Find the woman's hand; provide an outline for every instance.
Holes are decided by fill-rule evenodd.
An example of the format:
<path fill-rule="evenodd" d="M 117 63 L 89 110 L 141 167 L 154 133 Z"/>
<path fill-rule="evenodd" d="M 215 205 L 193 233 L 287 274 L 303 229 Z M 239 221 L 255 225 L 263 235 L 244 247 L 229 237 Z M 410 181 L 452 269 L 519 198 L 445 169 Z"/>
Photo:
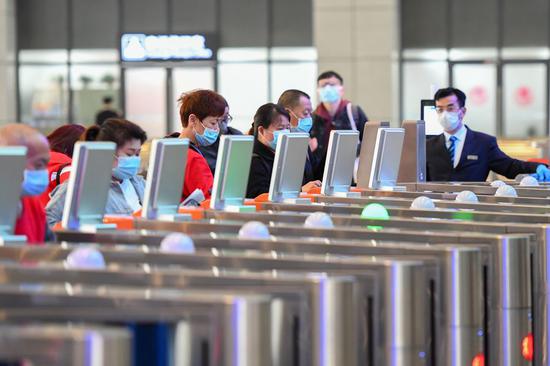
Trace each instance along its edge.
<path fill-rule="evenodd" d="M 311 190 L 315 188 L 321 187 L 322 183 L 321 181 L 317 180 L 315 181 L 313 181 L 309 182 L 303 186 L 302 187 L 302 192 L 307 193 Z"/>
<path fill-rule="evenodd" d="M 309 146 L 311 151 L 314 152 L 317 150 L 318 146 L 318 142 L 317 138 L 313 137 L 315 138 L 310 138 L 309 142 Z"/>

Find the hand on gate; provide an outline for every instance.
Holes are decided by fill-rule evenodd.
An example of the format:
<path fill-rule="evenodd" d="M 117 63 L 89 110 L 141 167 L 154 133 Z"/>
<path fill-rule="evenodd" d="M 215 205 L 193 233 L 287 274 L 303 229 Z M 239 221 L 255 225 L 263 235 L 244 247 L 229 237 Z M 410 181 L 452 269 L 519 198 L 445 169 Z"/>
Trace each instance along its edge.
<path fill-rule="evenodd" d="M 544 165 L 543 166 L 542 164 L 537 167 L 536 171 L 537 172 L 531 175 L 536 178 L 539 181 L 545 182 L 550 181 L 550 169 Z"/>

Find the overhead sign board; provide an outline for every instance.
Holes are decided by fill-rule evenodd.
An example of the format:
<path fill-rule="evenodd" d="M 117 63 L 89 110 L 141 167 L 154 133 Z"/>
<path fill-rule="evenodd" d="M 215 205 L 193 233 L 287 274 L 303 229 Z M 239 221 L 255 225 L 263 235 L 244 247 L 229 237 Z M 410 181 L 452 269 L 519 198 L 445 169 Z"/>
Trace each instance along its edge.
<path fill-rule="evenodd" d="M 211 40 L 205 34 L 151 34 L 129 33 L 121 35 L 121 60 L 132 62 L 155 61 L 172 61 L 195 60 L 213 60 L 215 51 L 211 44 Z"/>

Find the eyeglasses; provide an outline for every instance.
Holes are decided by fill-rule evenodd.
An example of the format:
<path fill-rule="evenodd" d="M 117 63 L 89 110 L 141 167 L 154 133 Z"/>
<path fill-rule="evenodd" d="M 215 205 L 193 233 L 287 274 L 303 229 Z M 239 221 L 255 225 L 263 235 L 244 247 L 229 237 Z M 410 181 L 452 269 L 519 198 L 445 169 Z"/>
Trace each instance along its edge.
<path fill-rule="evenodd" d="M 441 114 L 446 111 L 449 112 L 456 112 L 460 110 L 462 108 L 456 105 L 452 104 L 445 107 L 436 107 L 435 109 L 437 114 Z"/>
<path fill-rule="evenodd" d="M 225 122 L 223 123 L 229 124 L 233 119 L 233 118 L 229 113 L 226 118 L 221 120 L 220 123 Z"/>

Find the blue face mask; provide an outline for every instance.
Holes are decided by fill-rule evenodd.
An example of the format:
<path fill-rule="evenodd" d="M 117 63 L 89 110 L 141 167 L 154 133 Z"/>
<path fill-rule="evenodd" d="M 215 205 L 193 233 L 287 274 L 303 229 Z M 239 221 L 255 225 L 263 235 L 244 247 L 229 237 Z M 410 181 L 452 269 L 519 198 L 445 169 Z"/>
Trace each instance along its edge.
<path fill-rule="evenodd" d="M 49 174 L 47 169 L 39 170 L 30 170 L 26 169 L 24 172 L 24 180 L 22 184 L 22 196 L 37 196 L 45 192 L 49 184 Z"/>
<path fill-rule="evenodd" d="M 296 131 L 299 132 L 309 133 L 311 130 L 313 122 L 312 117 L 307 117 L 299 119 L 296 129 Z"/>
<path fill-rule="evenodd" d="M 139 156 L 133 156 L 129 157 L 118 157 L 118 166 L 112 170 L 112 174 L 115 179 L 122 180 L 129 179 L 136 176 L 139 171 L 141 160 Z"/>
<path fill-rule="evenodd" d="M 219 135 L 219 131 L 214 129 L 208 128 L 203 125 L 205 129 L 204 133 L 200 134 L 195 131 L 195 137 L 199 146 L 209 146 L 215 143 Z"/>
<path fill-rule="evenodd" d="M 340 99 L 340 93 L 338 87 L 330 85 L 326 85 L 326 86 L 320 89 L 319 92 L 320 100 L 325 103 L 335 103 L 339 101 Z"/>
<path fill-rule="evenodd" d="M 280 135 L 285 134 L 291 132 L 287 129 L 283 130 L 278 130 L 274 132 L 273 133 L 274 138 L 273 139 L 270 143 L 270 145 L 271 149 L 276 150 L 278 140 Z"/>

